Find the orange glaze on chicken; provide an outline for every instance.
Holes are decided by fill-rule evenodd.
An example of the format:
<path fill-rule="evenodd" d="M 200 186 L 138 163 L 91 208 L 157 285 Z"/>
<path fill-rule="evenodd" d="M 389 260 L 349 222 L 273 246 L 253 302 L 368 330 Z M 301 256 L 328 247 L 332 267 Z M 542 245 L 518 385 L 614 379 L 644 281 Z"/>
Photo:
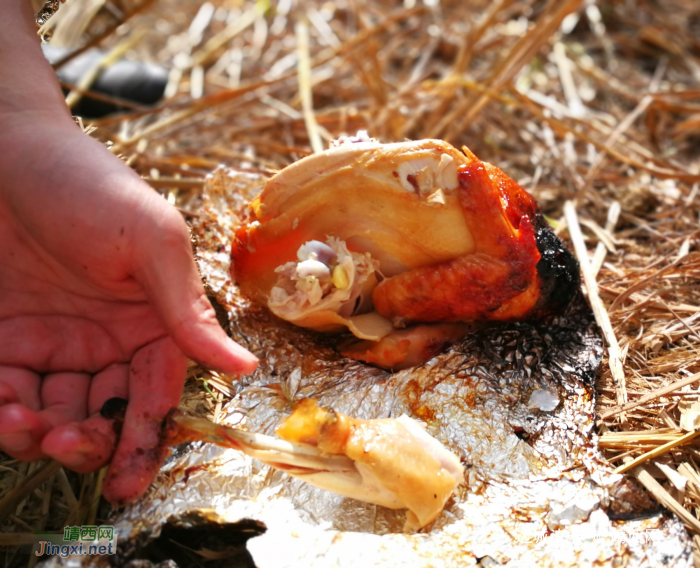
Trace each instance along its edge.
<path fill-rule="evenodd" d="M 398 329 L 417 323 L 508 321 L 536 318 L 565 309 L 578 287 L 578 263 L 551 231 L 531 196 L 497 167 L 482 162 L 465 147 L 463 154 L 442 141 L 426 140 L 396 144 L 362 143 L 332 149 L 296 162 L 272 178 L 251 206 L 254 221 L 238 229 L 232 250 L 233 274 L 243 293 L 263 303 L 267 303 L 275 314 L 298 325 L 322 331 L 340 331 L 346 328 L 365 342 L 342 353 L 387 368 L 401 368 L 430 358 L 436 350 L 425 346 L 438 344 L 443 328 L 393 337 L 391 323 Z M 307 301 L 299 287 L 311 287 L 293 272 L 297 253 L 305 242 L 328 248 L 322 241 L 327 240 L 347 261 L 349 254 L 371 272 L 377 263 L 377 281 L 369 299 L 365 280 L 351 284 L 355 289 L 330 307 L 344 317 L 330 314 L 327 301 L 321 313 L 310 315 L 318 298 Z M 323 288 L 317 288 L 315 295 L 330 298 L 329 291 L 339 292 L 327 278 Z M 369 309 L 375 309 L 371 326 L 353 325 Z M 454 328 L 444 328 L 446 341 L 454 341 Z M 282 311 L 272 307 L 281 300 L 289 300 Z M 304 317 L 289 316 L 297 309 Z M 351 301 L 362 308 L 353 312 Z M 331 264 L 325 272 L 330 275 L 334 268 Z"/>
<path fill-rule="evenodd" d="M 460 201 L 465 218 L 475 240 L 475 249 L 473 253 L 445 262 L 415 269 L 385 280 L 376 287 L 373 294 L 374 305 L 381 315 L 394 321 L 426 322 L 518 319 L 527 316 L 540 298 L 536 268 L 541 256 L 537 248 L 533 223 L 537 210 L 533 199 L 513 181 L 494 168 L 475 159 L 469 164 L 460 166 L 458 173 Z"/>

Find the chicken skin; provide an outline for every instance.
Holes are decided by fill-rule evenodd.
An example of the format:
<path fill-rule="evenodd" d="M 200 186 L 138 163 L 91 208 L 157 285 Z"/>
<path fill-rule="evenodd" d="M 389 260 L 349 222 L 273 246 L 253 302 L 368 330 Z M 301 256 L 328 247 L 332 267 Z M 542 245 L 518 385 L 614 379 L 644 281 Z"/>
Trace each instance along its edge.
<path fill-rule="evenodd" d="M 463 154 L 442 141 L 425 140 L 384 145 L 376 142 L 347 143 L 294 163 L 269 180 L 259 197 L 251 205 L 251 221 L 238 230 L 232 250 L 233 274 L 243 293 L 268 306 L 274 314 L 299 326 L 326 332 L 349 331 L 361 341 L 341 350 L 344 354 L 386 368 L 396 369 L 419 363 L 435 354 L 433 346 L 455 341 L 457 327 L 444 324 L 541 318 L 565 309 L 579 285 L 578 264 L 549 228 L 532 197 L 498 168 L 481 161 L 465 148 Z M 398 330 L 420 324 L 436 324 L 436 328 L 396 336 Z"/>

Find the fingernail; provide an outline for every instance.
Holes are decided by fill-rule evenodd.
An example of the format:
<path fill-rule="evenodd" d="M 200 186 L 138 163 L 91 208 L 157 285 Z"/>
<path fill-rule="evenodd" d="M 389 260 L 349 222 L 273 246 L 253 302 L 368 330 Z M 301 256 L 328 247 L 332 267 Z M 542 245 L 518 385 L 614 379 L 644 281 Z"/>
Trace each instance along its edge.
<path fill-rule="evenodd" d="M 51 456 L 58 461 L 64 466 L 70 469 L 73 468 L 78 468 L 84 465 L 87 457 L 85 453 L 76 452 L 74 453 L 63 453 L 59 455 Z"/>
<path fill-rule="evenodd" d="M 70 424 L 65 426 L 61 434 L 63 444 L 72 446 L 72 449 L 65 454 L 82 455 L 92 453 L 95 449 L 95 443 L 78 425 Z"/>
<path fill-rule="evenodd" d="M 9 453 L 18 452 L 22 452 L 30 448 L 34 441 L 31 433 L 26 430 L 21 430 L 9 433 L 0 434 L 0 448 Z"/>
<path fill-rule="evenodd" d="M 67 467 L 72 468 L 81 467 L 95 450 L 95 443 L 76 425 L 65 425 L 57 435 L 57 438 L 52 438 L 50 443 L 44 443 L 41 448 L 45 453 L 60 462 Z"/>
<path fill-rule="evenodd" d="M 244 347 L 228 337 L 229 345 L 229 349 L 239 358 L 240 371 L 244 374 L 250 373 L 256 369 L 259 363 L 259 359 Z"/>

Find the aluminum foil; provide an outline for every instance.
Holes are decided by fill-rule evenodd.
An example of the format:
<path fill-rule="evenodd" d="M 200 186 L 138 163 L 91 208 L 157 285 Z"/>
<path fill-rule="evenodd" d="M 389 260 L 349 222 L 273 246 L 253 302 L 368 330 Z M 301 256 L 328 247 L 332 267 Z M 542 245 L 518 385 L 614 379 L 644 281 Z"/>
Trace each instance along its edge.
<path fill-rule="evenodd" d="M 198 265 L 211 293 L 227 313 L 231 335 L 262 359 L 257 372 L 233 383 L 234 396 L 222 419 L 223 423 L 270 435 L 292 409 L 294 400 L 314 396 L 320 404 L 358 418 L 396 417 L 404 413 L 427 423 L 428 432 L 461 457 L 467 476 L 435 523 L 414 534 L 401 533 L 406 513 L 348 499 L 313 487 L 270 468 L 238 452 L 196 443 L 174 454 L 146 496 L 121 512 L 114 522 L 122 537 L 156 536 L 167 519 L 191 511 L 209 511 L 230 523 L 247 517 L 265 523 L 268 532 L 248 541 L 248 548 L 258 568 L 349 566 L 594 566 L 691 566 L 691 542 L 678 520 L 664 515 L 624 522 L 614 518 L 632 518 L 651 505 L 644 493 L 608 468 L 598 451 L 594 423 L 594 377 L 602 355 L 602 343 L 587 305 L 579 297 L 566 315 L 540 325 L 513 324 L 477 331 L 423 366 L 392 374 L 342 357 L 333 348 L 334 339 L 295 328 L 241 297 L 229 277 L 230 238 L 245 204 L 260 190 L 263 178 L 219 169 L 209 178 L 202 196 L 187 207 L 200 213 L 193 225 Z"/>

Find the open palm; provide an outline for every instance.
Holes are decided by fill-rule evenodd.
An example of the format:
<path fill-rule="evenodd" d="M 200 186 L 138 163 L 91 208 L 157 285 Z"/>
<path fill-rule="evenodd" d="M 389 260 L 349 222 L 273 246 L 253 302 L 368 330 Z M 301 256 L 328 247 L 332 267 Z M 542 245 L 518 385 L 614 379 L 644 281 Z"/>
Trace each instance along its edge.
<path fill-rule="evenodd" d="M 30 460 L 50 456 L 76 471 L 91 471 L 112 460 L 103 490 L 111 502 L 128 502 L 142 493 L 155 475 L 162 458 L 157 439 L 160 420 L 179 401 L 188 356 L 223 372 L 243 374 L 254 370 L 258 360 L 227 337 L 218 325 L 192 261 L 189 234 L 178 212 L 97 142 L 82 133 L 67 116 L 33 114 L 30 121 L 25 116 L 4 117 L 0 143 L 0 390 L 0 448 L 16 458 Z M 118 444 L 113 423 L 98 413 L 105 401 L 116 396 L 130 400 Z"/>

